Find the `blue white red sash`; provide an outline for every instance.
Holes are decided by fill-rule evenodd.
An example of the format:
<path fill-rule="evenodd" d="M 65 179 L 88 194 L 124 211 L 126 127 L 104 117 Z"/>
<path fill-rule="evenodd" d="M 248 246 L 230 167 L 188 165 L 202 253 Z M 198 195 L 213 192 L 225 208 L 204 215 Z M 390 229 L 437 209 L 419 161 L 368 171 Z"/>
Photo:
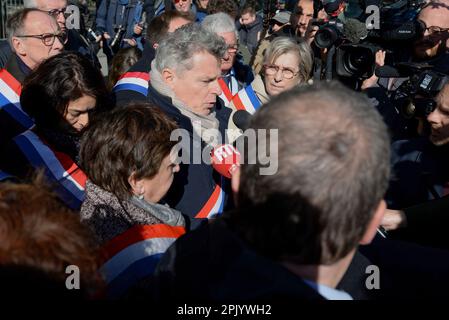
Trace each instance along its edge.
<path fill-rule="evenodd" d="M 50 182 L 55 184 L 57 193 L 67 205 L 73 209 L 78 210 L 83 202 L 85 194 L 85 186 L 87 178 L 83 171 L 64 153 L 53 150 L 47 145 L 33 132 L 28 130 L 12 139 L 17 145 L 33 167 L 37 169 L 41 168 L 45 169 L 45 173 Z"/>
<path fill-rule="evenodd" d="M 107 242 L 103 248 L 105 255 L 104 260 L 105 262 L 100 269 L 105 279 L 108 286 L 108 295 L 111 297 L 118 297 L 124 293 L 127 289 L 141 279 L 152 274 L 161 256 L 176 239 L 185 233 L 185 228 L 180 226 L 171 226 L 163 224 L 155 225 L 137 225 L 131 228 Z"/>
<path fill-rule="evenodd" d="M 22 87 L 20 83 L 5 69 L 0 69 L 0 109 L 5 111 L 18 123 L 22 126 L 24 130 L 31 128 L 34 124 L 32 120 L 22 109 L 20 105 L 20 96 Z"/>
<path fill-rule="evenodd" d="M 260 101 L 257 97 L 251 85 L 250 85 L 245 88 L 241 90 L 234 96 L 233 100 L 234 106 L 235 106 L 237 110 L 245 110 L 251 114 L 254 114 L 259 107 L 261 106 L 261 102 Z"/>
<path fill-rule="evenodd" d="M 150 78 L 149 73 L 143 72 L 127 72 L 119 78 L 113 89 L 114 93 L 123 90 L 129 90 L 138 92 L 143 95 L 147 97 L 149 83 Z"/>
<path fill-rule="evenodd" d="M 213 192 L 202 208 L 199 213 L 194 217 L 198 219 L 209 218 L 216 214 L 220 214 L 223 213 L 224 207 L 225 197 L 225 193 L 223 189 L 224 179 L 221 175 L 220 179 L 220 183 L 216 185 Z"/>
<path fill-rule="evenodd" d="M 229 76 L 230 82 L 229 80 L 229 85 L 227 85 L 223 78 L 218 78 L 218 82 L 222 90 L 222 94 L 218 97 L 223 101 L 225 106 L 229 105 L 234 95 L 238 93 L 239 89 L 238 83 L 234 75 L 234 73 L 231 69 L 231 75 Z"/>

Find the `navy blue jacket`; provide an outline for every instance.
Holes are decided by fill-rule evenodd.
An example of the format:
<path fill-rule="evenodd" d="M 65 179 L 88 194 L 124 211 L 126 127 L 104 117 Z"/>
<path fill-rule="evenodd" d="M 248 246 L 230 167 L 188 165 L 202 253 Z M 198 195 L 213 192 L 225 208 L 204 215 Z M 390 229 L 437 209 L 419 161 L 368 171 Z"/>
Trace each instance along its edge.
<path fill-rule="evenodd" d="M 162 258 L 156 270 L 156 279 L 149 290 L 155 292 L 156 297 L 164 301 L 201 302 L 211 302 L 276 301 L 281 302 L 303 300 L 325 300 L 322 296 L 295 275 L 278 263 L 270 260 L 256 253 L 235 233 L 228 226 L 223 218 L 218 219 L 195 230 L 179 238 L 167 251 Z"/>
<path fill-rule="evenodd" d="M 129 39 L 133 38 L 134 30 L 134 18 L 136 6 L 138 2 L 137 0 L 102 0 L 97 11 L 96 24 L 96 29 L 101 32 L 106 32 L 112 37 L 108 41 L 110 44 L 116 33 L 115 29 L 122 25 L 127 29 L 122 39 Z M 126 3 L 126 5 L 122 5 L 121 3 Z"/>
<path fill-rule="evenodd" d="M 190 164 L 180 164 L 181 170 L 175 174 L 173 183 L 168 193 L 164 199 L 170 206 L 182 212 L 186 217 L 187 222 L 191 222 L 191 228 L 195 228 L 199 226 L 204 219 L 216 213 L 222 213 L 224 209 L 231 205 L 230 188 L 230 183 L 229 179 L 223 177 L 213 169 L 211 165 L 203 162 L 194 165 L 192 160 L 194 152 L 202 152 L 206 146 L 201 140 L 201 145 L 190 144 Z M 186 130 L 189 134 L 192 141 L 194 135 L 191 120 L 185 116 L 175 107 L 171 104 L 171 99 L 160 94 L 150 85 L 148 92 L 148 100 L 159 107 L 171 118 L 176 121 L 179 127 Z M 232 111 L 218 102 L 216 105 L 216 116 L 219 121 L 219 130 L 224 140 L 225 138 L 225 129 L 227 129 L 229 118 Z M 216 189 L 217 184 L 222 186 L 223 193 L 218 193 Z M 211 210 L 211 203 L 217 210 Z M 216 202 L 214 199 L 218 194 L 219 198 Z"/>

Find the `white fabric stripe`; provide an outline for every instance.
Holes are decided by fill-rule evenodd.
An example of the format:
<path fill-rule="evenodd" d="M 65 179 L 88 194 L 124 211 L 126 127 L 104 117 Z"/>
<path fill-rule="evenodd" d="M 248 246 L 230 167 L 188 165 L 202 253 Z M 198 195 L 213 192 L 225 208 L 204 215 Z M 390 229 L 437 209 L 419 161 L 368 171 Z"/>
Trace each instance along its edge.
<path fill-rule="evenodd" d="M 208 214 L 207 218 L 211 217 L 213 215 L 217 214 L 223 200 L 223 191 L 220 187 L 220 194 L 217 200 L 217 201 L 214 206 Z"/>
<path fill-rule="evenodd" d="M 250 114 L 254 114 L 256 111 L 250 99 L 247 94 L 247 93 L 245 89 L 243 89 L 239 92 L 239 96 L 245 108 Z"/>
<path fill-rule="evenodd" d="M 233 75 L 231 78 L 231 84 L 232 94 L 233 96 L 238 93 L 239 89 L 238 87 L 238 83 L 235 77 Z"/>
<path fill-rule="evenodd" d="M 133 244 L 123 249 L 106 262 L 100 269 L 101 273 L 105 276 L 106 282 L 109 283 L 112 281 L 132 264 L 139 260 L 152 255 L 165 252 L 168 248 L 177 238 L 151 238 Z"/>
<path fill-rule="evenodd" d="M 78 182 L 71 177 L 68 172 L 64 169 L 59 161 L 53 151 L 40 140 L 38 136 L 33 133 L 32 131 L 28 130 L 20 135 L 28 139 L 45 163 L 57 181 L 60 181 L 61 177 L 66 178 L 72 182 L 79 190 L 85 190 L 82 186 L 78 184 Z"/>
<path fill-rule="evenodd" d="M 2 79 L 0 77 L 0 88 L 1 92 L 11 103 L 15 104 L 20 102 L 20 96 L 10 88 L 8 84 Z"/>
<path fill-rule="evenodd" d="M 134 84 L 145 87 L 148 87 L 148 81 L 145 80 L 140 78 L 130 77 L 126 77 L 121 79 L 114 85 L 117 86 L 121 84 Z"/>
<path fill-rule="evenodd" d="M 231 103 L 230 102 L 227 98 L 224 92 L 222 92 L 222 94 L 218 97 L 224 102 L 225 106 L 227 106 Z"/>

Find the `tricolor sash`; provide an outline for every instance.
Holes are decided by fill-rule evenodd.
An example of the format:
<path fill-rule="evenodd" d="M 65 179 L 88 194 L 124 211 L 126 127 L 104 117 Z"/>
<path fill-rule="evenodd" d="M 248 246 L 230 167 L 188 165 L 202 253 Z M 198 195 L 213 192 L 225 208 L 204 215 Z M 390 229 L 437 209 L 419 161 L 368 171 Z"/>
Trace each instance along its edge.
<path fill-rule="evenodd" d="M 209 198 L 195 217 L 195 218 L 200 219 L 209 218 L 216 214 L 220 214 L 223 213 L 224 207 L 225 197 L 225 193 L 223 189 L 224 179 L 221 175 L 220 179 L 220 183 L 216 185 L 213 192 Z"/>
<path fill-rule="evenodd" d="M 85 194 L 85 186 L 87 178 L 84 172 L 64 153 L 53 150 L 40 139 L 34 132 L 28 130 L 13 139 L 16 144 L 32 166 L 37 169 L 43 168 L 46 176 L 49 179 L 50 183 L 54 183 L 58 194 L 66 204 L 73 209 L 78 210 L 83 202 Z"/>
<path fill-rule="evenodd" d="M 19 124 L 22 126 L 24 131 L 32 127 L 34 123 L 30 117 L 23 111 L 20 105 L 20 96 L 22 88 L 20 82 L 15 79 L 6 69 L 0 69 L 0 110 L 4 110 L 6 112 Z"/>
<path fill-rule="evenodd" d="M 239 89 L 238 83 L 234 75 L 229 76 L 230 79 L 229 86 L 226 83 L 223 78 L 218 78 L 218 82 L 222 90 L 222 94 L 218 97 L 223 101 L 225 106 L 229 105 L 234 95 L 238 93 Z"/>
<path fill-rule="evenodd" d="M 254 114 L 259 107 L 261 106 L 261 102 L 260 101 L 257 97 L 251 85 L 250 85 L 245 88 L 241 90 L 234 96 L 233 100 L 232 100 L 237 110 L 245 110 L 251 114 Z"/>
<path fill-rule="evenodd" d="M 123 233 L 115 237 L 105 244 L 103 248 L 105 256 L 103 261 L 105 261 L 100 270 L 104 277 L 108 287 L 108 295 L 111 297 L 118 297 L 127 291 L 127 289 L 136 283 L 141 279 L 151 275 L 155 270 L 157 264 L 161 256 L 176 239 L 185 233 L 185 228 L 180 226 L 171 226 L 163 224 L 155 225 L 137 225 L 132 227 Z"/>
<path fill-rule="evenodd" d="M 125 90 L 129 90 L 138 92 L 143 95 L 147 97 L 149 83 L 150 78 L 149 73 L 143 72 L 127 72 L 119 78 L 113 89 L 114 92 Z"/>

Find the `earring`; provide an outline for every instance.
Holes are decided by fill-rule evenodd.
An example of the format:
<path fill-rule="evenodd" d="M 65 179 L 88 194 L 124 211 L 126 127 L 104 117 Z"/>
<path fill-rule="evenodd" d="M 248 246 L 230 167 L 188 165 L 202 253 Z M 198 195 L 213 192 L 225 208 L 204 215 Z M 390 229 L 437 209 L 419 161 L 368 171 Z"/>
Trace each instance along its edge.
<path fill-rule="evenodd" d="M 139 200 L 143 200 L 144 198 L 144 197 L 143 193 L 139 195 L 138 198 Z"/>

